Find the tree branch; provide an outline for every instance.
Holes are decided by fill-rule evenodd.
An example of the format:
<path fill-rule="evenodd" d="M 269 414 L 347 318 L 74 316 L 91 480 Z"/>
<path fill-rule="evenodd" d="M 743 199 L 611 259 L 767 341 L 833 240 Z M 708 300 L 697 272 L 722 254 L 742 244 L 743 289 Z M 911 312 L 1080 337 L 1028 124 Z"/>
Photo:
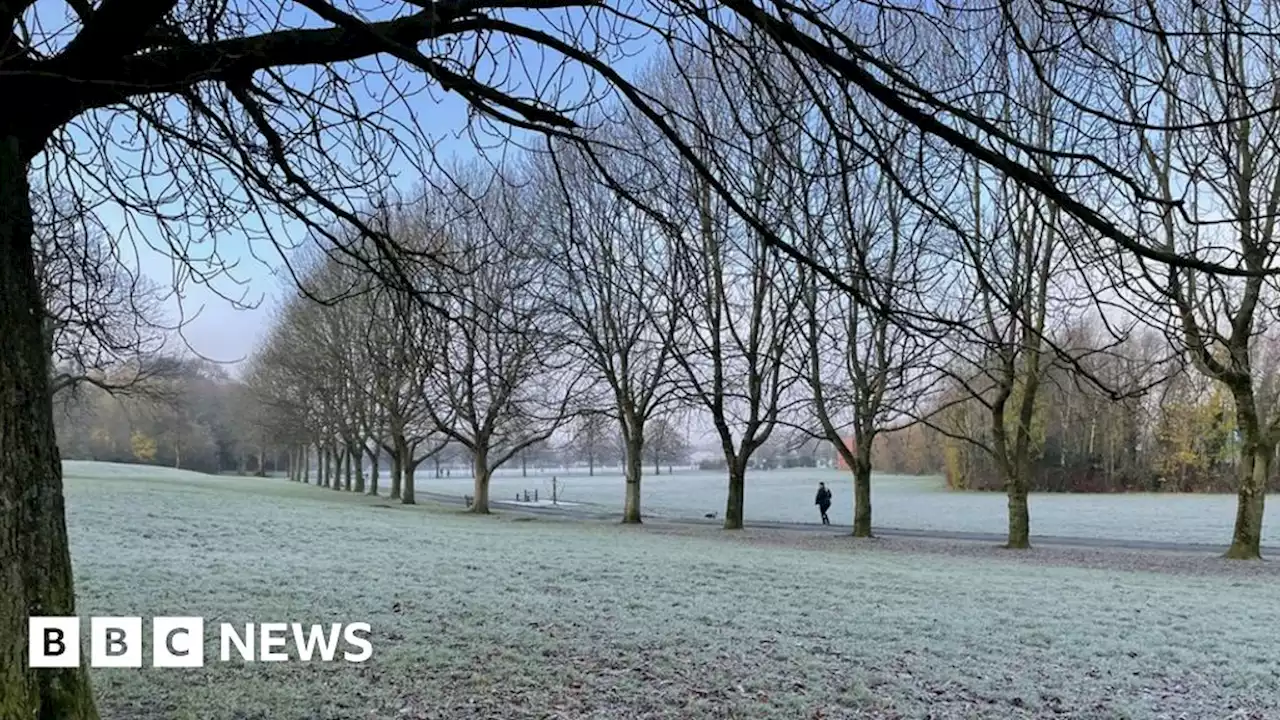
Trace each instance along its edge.
<path fill-rule="evenodd" d="M 64 62 L 75 64 L 90 64 L 125 56 L 139 50 L 143 40 L 150 36 L 154 27 L 177 6 L 176 0 L 104 0 L 95 11 L 84 5 L 74 8 L 84 24 L 83 28 L 60 55 Z"/>

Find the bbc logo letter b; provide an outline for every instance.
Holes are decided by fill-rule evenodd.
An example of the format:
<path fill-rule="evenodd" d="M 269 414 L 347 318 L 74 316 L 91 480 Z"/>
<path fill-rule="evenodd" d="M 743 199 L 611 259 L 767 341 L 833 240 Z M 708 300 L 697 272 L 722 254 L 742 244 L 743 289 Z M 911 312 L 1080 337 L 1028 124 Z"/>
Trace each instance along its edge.
<path fill-rule="evenodd" d="M 80 666 L 80 623 L 78 617 L 40 616 L 31 616 L 28 625 L 29 647 L 29 666 L 33 668 L 55 668 L 76 667 Z"/>
<path fill-rule="evenodd" d="M 142 617 L 92 617 L 90 643 L 92 667 L 142 667 Z"/>

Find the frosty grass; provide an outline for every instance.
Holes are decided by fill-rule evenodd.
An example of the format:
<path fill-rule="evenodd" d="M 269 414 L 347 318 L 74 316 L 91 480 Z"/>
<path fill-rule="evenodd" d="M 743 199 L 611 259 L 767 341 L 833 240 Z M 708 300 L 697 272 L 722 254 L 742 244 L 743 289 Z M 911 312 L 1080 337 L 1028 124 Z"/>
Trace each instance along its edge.
<path fill-rule="evenodd" d="M 1184 575 L 1041 565 L 998 557 L 895 552 L 831 540 L 821 547 L 726 541 L 718 530 L 665 534 L 653 528 L 467 515 L 427 505 L 411 508 L 273 479 L 217 478 L 161 469 L 68 462 L 67 501 L 80 615 L 196 615 L 215 627 L 219 622 L 370 622 L 375 656 L 369 663 L 217 663 L 216 639 L 209 641 L 210 662 L 200 669 L 95 669 L 92 677 L 104 719 L 559 718 L 745 718 L 1280 718 L 1280 583 L 1275 573 Z"/>
<path fill-rule="evenodd" d="M 1033 493 L 1029 501 L 1033 535 L 1223 545 L 1229 544 L 1237 506 L 1235 494 L 1126 493 L 1122 494 Z M 1007 525 L 1007 500 L 1002 492 L 947 492 L 943 478 L 873 474 L 873 504 L 877 527 L 985 533 L 1003 532 Z M 852 479 L 847 471 L 813 468 L 748 471 L 744 509 L 747 521 L 819 522 L 813 500 L 818 482 L 823 481 L 836 492 L 830 516 L 834 525 L 852 526 Z M 526 477 L 518 468 L 498 470 L 491 483 L 491 498 L 505 501 L 527 491 L 545 501 L 552 493 L 552 478 L 556 478 L 559 499 L 614 510 L 622 506 L 624 482 L 620 469 L 599 467 L 591 477 L 582 469 L 530 469 Z M 700 517 L 709 512 L 724 513 L 728 488 L 722 472 L 679 469 L 673 474 L 646 474 L 641 485 L 643 511 L 665 517 Z M 440 479 L 428 468 L 418 470 L 418 489 L 461 497 L 472 492 L 473 481 L 465 470 Z M 1280 546 L 1280 496 L 1272 496 L 1267 504 L 1263 544 Z"/>

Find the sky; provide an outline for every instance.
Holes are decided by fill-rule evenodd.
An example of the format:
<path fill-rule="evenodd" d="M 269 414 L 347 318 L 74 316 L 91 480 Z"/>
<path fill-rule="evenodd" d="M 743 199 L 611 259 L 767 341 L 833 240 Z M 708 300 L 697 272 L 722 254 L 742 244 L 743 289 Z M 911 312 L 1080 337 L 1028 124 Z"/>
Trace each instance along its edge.
<path fill-rule="evenodd" d="M 225 277 L 207 286 L 190 278 L 191 274 L 163 248 L 156 223 L 135 213 L 127 215 L 117 207 L 104 206 L 95 212 L 107 231 L 123 247 L 124 260 L 167 291 L 166 310 L 168 323 L 182 325 L 171 347 L 224 363 L 234 375 L 266 335 L 274 312 L 294 287 L 275 250 L 262 239 L 225 229 L 200 236 L 200 228 L 189 230 L 195 254 L 215 251 L 222 262 L 234 265 L 234 282 Z M 456 93 L 446 93 L 433 83 L 430 92 L 404 101 L 390 114 L 391 118 L 435 144 L 436 157 L 466 159 L 477 156 L 476 141 L 462 133 L 467 124 L 468 106 Z M 70 35 L 57 29 L 67 24 L 65 3 L 43 0 L 32 10 L 42 26 L 51 51 L 64 44 Z M 176 169 L 173 175 L 154 181 L 192 193 L 181 200 L 170 199 L 164 209 L 180 211 L 183 202 L 200 204 L 201 200 L 193 194 L 207 191 Z M 357 103 L 382 103 L 379 97 L 389 89 L 387 77 L 376 75 L 348 88 Z M 296 5 L 286 5 L 284 25 L 319 27 L 327 24 Z M 396 186 L 406 190 L 419 180 L 410 162 L 397 162 L 391 166 Z M 294 221 L 282 225 L 290 241 L 297 242 L 306 235 L 301 223 Z M 506 17 L 543 29 L 549 29 L 546 21 L 526 13 Z M 534 61 L 515 68 L 535 79 L 548 70 Z M 118 150 L 113 161 L 123 167 L 136 161 L 140 153 Z M 420 71 L 399 69 L 404 81 L 420 86 L 426 84 Z M 113 129 L 118 146 L 128 148 L 131 126 Z M 90 129 L 73 129 L 90 148 L 96 144 Z M 643 52 L 620 63 L 635 68 L 645 61 Z M 568 85 L 565 93 L 583 93 L 582 86 Z M 493 64 L 481 64 L 477 72 L 493 70 Z M 387 64 L 385 57 L 367 61 Z M 138 181 L 138 189 L 153 181 Z M 615 66 L 626 74 L 630 68 Z"/>

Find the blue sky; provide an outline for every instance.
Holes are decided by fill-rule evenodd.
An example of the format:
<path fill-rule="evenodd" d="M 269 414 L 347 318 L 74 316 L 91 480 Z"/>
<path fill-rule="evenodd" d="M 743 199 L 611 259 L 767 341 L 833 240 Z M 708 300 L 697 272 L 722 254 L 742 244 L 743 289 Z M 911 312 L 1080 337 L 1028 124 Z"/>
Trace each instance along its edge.
<path fill-rule="evenodd" d="M 282 270 L 278 253 L 266 240 L 223 228 L 210 231 L 190 229 L 195 254 L 215 252 L 223 263 L 234 265 L 234 281 L 224 277 L 209 287 L 191 279 L 185 267 L 162 250 L 152 247 L 160 236 L 156 222 L 135 213 L 127 216 L 119 207 L 103 206 L 96 212 L 109 233 L 119 241 L 128 264 L 136 262 L 141 272 L 166 289 L 181 288 L 167 302 L 171 320 L 183 319 L 182 339 L 194 352 L 217 361 L 236 363 L 249 355 L 266 332 L 273 310 L 292 289 L 292 282 Z M 420 137 L 431 138 L 441 159 L 474 157 L 478 151 L 472 138 L 459 134 L 466 126 L 468 107 L 460 97 L 432 85 L 429 93 L 413 98 L 390 113 L 394 119 L 416 127 Z M 30 12 L 44 29 L 48 52 L 58 49 L 71 36 L 54 29 L 66 24 L 65 3 L 43 0 Z M 184 200 L 181 192 L 198 193 L 200 188 L 180 186 L 191 180 L 174 170 L 175 175 L 146 181 L 145 186 L 178 182 L 178 199 L 170 198 L 162 209 L 180 209 L 181 202 L 201 202 L 193 195 Z M 358 102 L 372 102 L 389 87 L 386 80 L 379 77 L 351 89 Z M 391 164 L 394 182 L 403 189 L 414 185 L 419 178 L 411 163 L 401 159 Z M 325 25 L 317 17 L 293 4 L 287 6 L 285 23 L 292 27 Z M 620 60 L 614 67 L 629 76 L 644 63 L 647 53 L 640 52 Z M 527 12 L 507 14 L 508 19 L 550 31 L 549 22 Z M 301 240 L 305 231 L 298 222 L 283 224 L 284 233 L 293 241 Z M 580 77 L 569 76 L 575 81 L 562 90 L 567 98 L 584 92 Z M 545 69 L 532 62 L 515 68 L 536 78 Z M 109 161 L 123 166 L 138 155 L 121 150 Z M 411 83 L 425 84 L 422 74 L 413 69 Z M 387 57 L 365 60 L 360 65 L 391 62 Z M 250 307 L 240 307 L 221 296 L 233 296 Z M 88 148 L 97 145 L 92 137 L 80 133 Z M 93 181 L 74 177 L 66 182 L 77 185 Z M 493 64 L 481 64 L 480 73 L 493 69 Z M 112 131 L 126 136 L 128 127 Z M 372 16 L 381 19 L 385 12 Z"/>
<path fill-rule="evenodd" d="M 281 263 L 278 250 L 262 238 L 251 238 L 238 232 L 223 232 L 216 237 L 217 253 L 222 260 L 235 266 L 228 277 L 216 279 L 210 285 L 191 280 L 181 283 L 181 297 L 172 297 L 168 303 L 172 319 L 182 318 L 181 338 L 191 351 L 220 362 L 237 363 L 248 356 L 265 335 L 274 310 L 293 292 L 293 281 Z M 466 114 L 466 104 L 456 96 L 449 96 L 432 108 L 432 117 L 438 121 L 438 127 L 422 129 L 426 133 L 439 137 L 441 154 L 465 157 L 476 155 L 473 144 L 466 139 L 454 138 L 450 128 L 462 127 Z M 184 272 L 182 265 L 165 253 L 151 248 L 141 242 L 134 242 L 139 249 L 139 264 L 142 272 L 167 288 L 175 287 L 174 274 Z M 281 229 L 288 240 L 296 242 L 305 237 L 305 228 L 298 221 L 284 221 Z M 403 187 L 413 184 L 413 169 L 406 163 L 399 163 L 397 184 Z M 103 219 L 108 225 L 123 226 L 123 215 L 117 211 Z M 155 224 L 141 221 L 141 227 Z"/>

